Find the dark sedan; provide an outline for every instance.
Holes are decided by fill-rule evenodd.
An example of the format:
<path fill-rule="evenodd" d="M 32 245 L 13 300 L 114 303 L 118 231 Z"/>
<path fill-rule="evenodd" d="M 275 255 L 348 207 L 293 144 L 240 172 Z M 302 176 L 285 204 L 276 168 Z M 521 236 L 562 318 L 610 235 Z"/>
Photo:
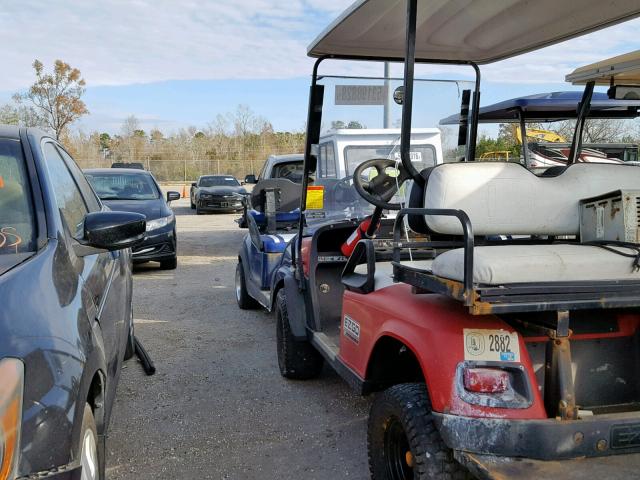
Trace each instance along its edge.
<path fill-rule="evenodd" d="M 163 196 L 160 188 L 152 175 L 146 171 L 134 169 L 126 169 L 111 168 L 107 169 L 91 169 L 85 170 L 85 174 L 102 201 L 112 210 L 136 212 L 145 215 L 147 220 L 147 235 L 145 241 L 133 249 L 133 262 L 140 263 L 150 261 L 158 261 L 162 269 L 175 269 L 177 265 L 177 242 L 175 217 L 167 202 L 181 198 L 179 192 L 167 192 L 166 201 Z"/>
<path fill-rule="evenodd" d="M 132 280 L 130 247 L 142 240 L 145 234 L 145 217 L 135 213 L 111 211 L 102 205 L 82 173 L 70 156 L 53 138 L 36 129 L 0 126 L 0 478 L 95 479 L 104 479 L 105 442 L 121 366 L 124 358 L 133 354 Z"/>
<path fill-rule="evenodd" d="M 223 212 L 236 212 L 243 209 L 243 198 L 247 193 L 235 177 L 228 175 L 206 175 L 199 178 L 198 182 L 192 183 L 190 194 L 191 208 L 196 209 L 196 213 L 200 214 L 206 211 Z"/>

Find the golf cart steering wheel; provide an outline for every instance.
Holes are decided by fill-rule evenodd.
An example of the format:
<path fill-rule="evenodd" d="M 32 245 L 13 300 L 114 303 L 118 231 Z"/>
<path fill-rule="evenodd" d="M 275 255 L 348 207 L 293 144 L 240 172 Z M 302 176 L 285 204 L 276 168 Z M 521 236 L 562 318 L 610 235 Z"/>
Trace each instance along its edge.
<path fill-rule="evenodd" d="M 391 210 L 400 210 L 402 204 L 398 203 L 389 203 L 389 201 L 396 193 L 401 185 L 407 180 L 412 179 L 411 175 L 400 162 L 390 159 L 371 159 L 360 164 L 355 170 L 353 174 L 353 180 L 356 191 L 367 201 L 373 205 L 382 209 Z M 362 178 L 362 172 L 369 168 L 375 168 L 378 174 L 372 179 L 368 181 Z M 391 168 L 398 169 L 399 173 L 397 177 L 392 176 L 386 173 L 386 169 Z"/>

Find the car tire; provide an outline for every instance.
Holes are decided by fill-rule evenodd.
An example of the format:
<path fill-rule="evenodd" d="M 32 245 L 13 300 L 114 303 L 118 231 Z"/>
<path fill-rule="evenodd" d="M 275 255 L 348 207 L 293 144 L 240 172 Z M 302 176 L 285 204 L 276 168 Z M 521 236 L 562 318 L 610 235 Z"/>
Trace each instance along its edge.
<path fill-rule="evenodd" d="M 200 208 L 196 206 L 196 215 L 201 215 L 203 212 Z"/>
<path fill-rule="evenodd" d="M 160 261 L 160 268 L 163 270 L 173 270 L 177 268 L 177 256 L 174 256 L 167 259 L 164 259 Z"/>
<path fill-rule="evenodd" d="M 259 305 L 257 301 L 249 295 L 246 285 L 246 281 L 244 269 L 242 262 L 238 262 L 236 269 L 235 280 L 235 286 L 236 298 L 239 308 L 243 310 L 256 309 Z"/>
<path fill-rule="evenodd" d="M 192 209 L 196 209 L 196 205 L 191 201 L 190 202 L 190 208 Z"/>
<path fill-rule="evenodd" d="M 304 380 L 317 377 L 322 371 L 324 360 L 320 353 L 316 350 L 310 342 L 297 340 L 293 336 L 290 326 L 288 316 L 284 289 L 280 289 L 277 294 L 276 301 L 277 351 L 279 369 L 282 376 L 289 379 Z"/>
<path fill-rule="evenodd" d="M 98 438 L 96 425 L 93 413 L 89 404 L 85 404 L 84 409 L 81 429 L 80 434 L 80 443 L 78 447 L 78 456 L 82 470 L 80 479 L 95 480 L 103 480 L 103 476 L 100 467 L 98 447 Z"/>
<path fill-rule="evenodd" d="M 370 471 L 372 480 L 400 480 L 404 479 L 427 480 L 464 480 L 474 478 L 454 459 L 452 450 L 446 446 L 434 423 L 429 399 L 425 385 L 421 383 L 407 383 L 396 385 L 379 394 L 372 404 L 368 422 L 368 451 Z"/>
<path fill-rule="evenodd" d="M 131 316 L 127 336 L 127 342 L 125 350 L 124 359 L 125 361 L 131 359 L 135 354 L 135 333 L 133 315 L 133 310 L 131 310 Z"/>

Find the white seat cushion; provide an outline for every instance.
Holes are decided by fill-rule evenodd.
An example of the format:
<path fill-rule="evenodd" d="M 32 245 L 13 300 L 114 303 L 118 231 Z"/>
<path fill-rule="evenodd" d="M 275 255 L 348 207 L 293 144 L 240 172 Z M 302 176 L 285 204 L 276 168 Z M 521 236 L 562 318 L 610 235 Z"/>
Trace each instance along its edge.
<path fill-rule="evenodd" d="M 440 165 L 433 169 L 427 182 L 424 203 L 425 208 L 462 210 L 470 217 L 474 235 L 577 235 L 579 231 L 579 201 L 621 189 L 640 189 L 640 166 L 613 164 L 581 163 L 572 165 L 557 177 L 539 177 L 518 164 L 503 162 L 468 162 Z M 454 217 L 435 216 L 426 216 L 426 222 L 431 230 L 444 234 L 462 235 L 461 223 Z"/>
<path fill-rule="evenodd" d="M 394 284 L 393 283 L 393 267 L 391 262 L 376 262 L 376 267 L 374 277 L 374 290 L 378 290 Z M 431 265 L 434 260 L 423 260 L 419 261 L 412 261 L 402 262 L 403 265 L 424 270 L 431 270 Z M 367 270 L 367 264 L 356 265 L 355 273 L 366 274 Z"/>
<path fill-rule="evenodd" d="M 480 284 L 497 285 L 516 283 L 615 280 L 640 280 L 640 273 L 632 271 L 633 259 L 594 246 L 559 244 L 554 245 L 526 245 L 482 246 L 474 248 L 474 283 Z M 437 276 L 462 282 L 464 278 L 464 249 L 454 249 L 441 254 L 433 261 L 432 271 Z M 619 247 L 620 251 L 634 254 L 633 250 Z"/>

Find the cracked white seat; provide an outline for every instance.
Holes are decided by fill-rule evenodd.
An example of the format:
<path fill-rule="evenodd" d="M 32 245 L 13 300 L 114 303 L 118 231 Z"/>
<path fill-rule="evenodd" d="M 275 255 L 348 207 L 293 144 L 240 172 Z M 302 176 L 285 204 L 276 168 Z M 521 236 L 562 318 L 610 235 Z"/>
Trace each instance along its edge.
<path fill-rule="evenodd" d="M 640 168 L 632 165 L 583 163 L 572 165 L 557 177 L 538 177 L 518 164 L 501 162 L 445 164 L 434 168 L 429 177 L 425 190 L 425 207 L 436 209 L 456 209 L 464 211 L 469 217 L 474 235 L 580 235 L 579 200 L 605 194 L 620 189 L 640 189 Z M 575 244 L 539 244 L 531 245 L 475 246 L 473 280 L 476 284 L 499 285 L 514 283 L 635 280 L 640 280 L 640 274 L 632 271 L 633 259 L 598 247 Z M 459 281 L 464 281 L 464 250 L 460 248 L 441 253 L 433 262 L 432 271 L 436 276 Z M 432 231 L 443 234 L 462 235 L 461 223 L 454 217 L 426 215 L 425 220 Z M 619 248 L 626 254 L 635 254 L 635 250 Z"/>
<path fill-rule="evenodd" d="M 549 245 L 526 245 L 482 246 L 474 248 L 474 284 L 501 285 L 516 283 L 594 281 L 625 280 L 640 280 L 640 273 L 632 271 L 633 259 L 595 246 L 560 244 Z M 462 282 L 464 278 L 464 249 L 454 249 L 441 254 L 433 261 L 432 270 L 436 276 Z M 622 252 L 634 254 L 632 249 L 618 248 Z"/>

